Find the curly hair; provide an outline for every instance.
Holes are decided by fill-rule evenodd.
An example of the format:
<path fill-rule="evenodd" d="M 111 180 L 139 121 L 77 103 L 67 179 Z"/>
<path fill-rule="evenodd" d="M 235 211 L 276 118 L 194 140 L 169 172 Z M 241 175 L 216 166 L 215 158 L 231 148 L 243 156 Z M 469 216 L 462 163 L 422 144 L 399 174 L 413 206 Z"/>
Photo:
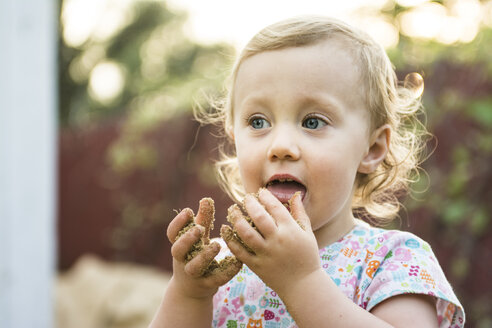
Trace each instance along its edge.
<path fill-rule="evenodd" d="M 423 137 L 428 134 L 423 124 L 417 119 L 422 110 L 420 95 L 423 89 L 423 81 L 420 75 L 416 73 L 408 75 L 404 83 L 399 83 L 392 65 L 384 49 L 365 33 L 341 21 L 327 17 L 313 16 L 301 16 L 282 21 L 269 26 L 257 33 L 248 43 L 238 57 L 233 68 L 226 97 L 219 103 L 214 104 L 212 112 L 201 109 L 195 112 L 195 117 L 202 123 L 221 125 L 228 141 L 232 142 L 231 133 L 233 126 L 233 114 L 234 84 L 238 70 L 244 60 L 262 52 L 287 48 L 309 46 L 336 37 L 346 40 L 351 53 L 359 64 L 362 79 L 365 83 L 365 99 L 371 118 L 370 131 L 387 124 L 392 128 L 388 155 L 373 173 L 367 174 L 358 173 L 355 184 L 355 189 L 352 205 L 353 212 L 358 215 L 362 215 L 378 224 L 386 223 L 397 216 L 401 206 L 397 195 L 408 190 L 409 184 L 418 172 L 418 167 L 425 142 Z M 241 183 L 237 159 L 233 149 L 227 151 L 222 146 L 221 157 L 216 166 L 218 179 L 223 189 L 236 201 L 240 201 L 245 193 Z"/>

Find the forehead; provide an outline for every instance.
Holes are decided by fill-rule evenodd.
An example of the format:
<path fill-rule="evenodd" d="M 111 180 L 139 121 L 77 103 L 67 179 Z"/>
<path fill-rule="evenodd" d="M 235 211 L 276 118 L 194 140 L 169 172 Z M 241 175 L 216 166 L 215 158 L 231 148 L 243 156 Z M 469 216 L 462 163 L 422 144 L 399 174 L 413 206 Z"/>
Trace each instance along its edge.
<path fill-rule="evenodd" d="M 308 46 L 294 47 L 262 52 L 245 59 L 238 68 L 234 86 L 234 96 L 232 100 L 235 108 L 250 97 L 261 98 L 281 94 L 285 95 L 300 94 L 310 98 L 319 94 L 337 97 L 351 108 L 365 107 L 364 95 L 364 89 L 361 76 L 360 64 L 354 55 L 353 46 L 347 41 L 339 37 L 333 37 Z"/>

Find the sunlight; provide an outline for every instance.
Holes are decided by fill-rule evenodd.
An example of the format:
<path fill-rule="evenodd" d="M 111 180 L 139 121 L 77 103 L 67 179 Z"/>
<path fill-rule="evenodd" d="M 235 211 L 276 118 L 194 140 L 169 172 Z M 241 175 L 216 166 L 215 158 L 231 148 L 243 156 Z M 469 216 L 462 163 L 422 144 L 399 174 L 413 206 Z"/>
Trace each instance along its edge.
<path fill-rule="evenodd" d="M 446 16 L 446 8 L 440 4 L 436 3 L 428 3 L 403 13 L 400 17 L 401 28 L 403 33 L 409 36 L 414 37 L 428 39 L 436 38 L 438 36 L 443 24 L 444 17 Z"/>
<path fill-rule="evenodd" d="M 120 64 L 110 61 L 106 61 L 96 65 L 90 74 L 89 83 L 89 93 L 92 98 L 104 104 L 110 103 L 120 95 L 123 89 L 125 80 L 124 77 L 124 72 Z"/>
<path fill-rule="evenodd" d="M 429 0 L 396 0 L 396 1 L 400 6 L 407 7 L 413 7 L 421 5 L 425 3 L 429 2 Z"/>
<path fill-rule="evenodd" d="M 184 28 L 188 36 L 195 41 L 206 44 L 221 42 L 227 42 L 239 49 L 261 28 L 275 21 L 296 15 L 307 14 L 316 14 L 327 15 L 346 20 L 366 30 L 386 48 L 393 47 L 398 43 L 398 34 L 395 26 L 381 17 L 374 16 L 372 8 L 379 9 L 391 3 L 386 0 L 377 0 L 331 1 L 305 0 L 301 2 L 284 1 L 280 4 L 276 1 L 251 0 L 245 1 L 211 0 L 206 1 L 186 0 L 168 0 L 167 3 L 171 10 L 187 12 L 189 18 Z M 402 33 L 411 37 L 434 40 L 447 44 L 472 41 L 478 32 L 481 21 L 492 26 L 492 1 L 490 0 L 482 4 L 477 0 L 453 0 L 446 2 L 446 7 L 441 4 L 427 0 L 395 0 L 399 5 L 410 8 L 398 17 Z M 64 28 L 63 36 L 68 45 L 78 47 L 91 38 L 97 41 L 108 40 L 132 19 L 130 4 L 140 0 L 65 0 L 63 5 L 61 19 Z M 364 8 L 362 14 L 354 15 L 359 8 Z"/>
<path fill-rule="evenodd" d="M 98 62 L 105 58 L 106 54 L 104 47 L 99 45 L 95 45 L 90 48 L 82 53 L 78 56 L 70 63 L 69 70 L 70 77 L 77 83 L 82 83 L 88 79 L 92 69 L 96 66 Z"/>
<path fill-rule="evenodd" d="M 79 47 L 91 38 L 99 41 L 103 41 L 110 38 L 131 19 L 131 13 L 128 5 L 135 0 L 64 0 L 61 12 L 61 22 L 63 26 L 63 38 L 68 45 L 74 47 Z"/>
<path fill-rule="evenodd" d="M 406 75 L 404 79 L 404 87 L 412 91 L 413 93 L 414 98 L 418 98 L 422 96 L 424 89 L 424 82 L 423 77 L 418 73 L 414 72 Z"/>
<path fill-rule="evenodd" d="M 168 0 L 167 3 L 171 10 L 186 11 L 189 17 L 185 27 L 186 34 L 194 40 L 201 43 L 228 42 L 240 49 L 258 30 L 272 22 L 292 16 L 304 14 L 318 14 L 327 15 L 346 20 L 366 30 L 387 48 L 395 46 L 398 41 L 398 34 L 392 24 L 379 17 L 374 17 L 370 8 L 380 8 L 388 4 L 388 0 L 376 0 L 332 1 L 305 0 L 301 2 L 285 1 L 280 4 L 276 1 L 251 0 L 246 1 L 210 0 L 206 1 L 186 0 Z M 446 44 L 457 42 L 470 42 L 475 38 L 481 22 L 492 26 L 492 0 L 482 3 L 478 0 L 453 0 L 446 2 L 446 8 L 441 4 L 427 0 L 395 0 L 399 5 L 411 8 L 399 16 L 402 33 L 411 37 L 426 39 L 433 39 Z M 68 45 L 78 47 L 91 38 L 97 41 L 107 40 L 128 23 L 133 17 L 129 5 L 140 0 L 65 0 L 63 5 L 61 19 L 63 26 L 63 36 Z M 367 16 L 354 19 L 354 12 L 362 7 Z"/>
<path fill-rule="evenodd" d="M 313 14 L 326 15 L 350 21 L 350 13 L 361 7 L 374 8 L 380 8 L 386 4 L 388 0 L 324 1 L 314 0 L 292 1 L 281 1 L 283 2 L 258 0 L 240 1 L 216 0 L 201 1 L 191 0 L 169 0 L 169 5 L 173 8 L 187 11 L 190 18 L 186 26 L 188 35 L 194 39 L 204 43 L 211 43 L 225 41 L 231 43 L 238 49 L 242 48 L 252 36 L 262 28 L 276 21 L 298 15 Z"/>
<path fill-rule="evenodd" d="M 483 18 L 484 24 L 485 24 L 490 27 L 492 27 L 492 0 L 490 0 L 484 4 L 482 9 L 483 11 Z"/>
<path fill-rule="evenodd" d="M 345 20 L 366 31 L 387 49 L 398 45 L 400 28 L 402 33 L 410 37 L 436 41 L 446 44 L 452 44 L 458 42 L 471 42 L 476 36 L 482 22 L 492 27 L 492 0 L 482 3 L 477 0 L 451 0 L 446 3 L 446 7 L 441 4 L 427 0 L 395 0 L 398 4 L 409 8 L 397 17 L 399 27 L 379 13 L 382 7 L 395 4 L 384 0 L 325 1 L 311 0 L 281 2 L 257 0 L 241 1 L 215 0 L 202 1 L 190 0 L 167 0 L 167 4 L 171 10 L 186 12 L 189 17 L 184 28 L 189 38 L 204 45 L 219 42 L 227 42 L 239 49 L 260 29 L 275 21 L 289 17 L 304 14 L 316 14 L 327 15 Z M 132 20 L 131 4 L 141 0 L 64 0 L 61 17 L 63 29 L 63 37 L 68 45 L 76 48 L 88 41 L 104 42 L 112 37 Z M 124 73 L 119 65 L 113 62 L 98 63 L 104 56 L 104 49 L 97 49 L 77 59 L 70 68 L 70 74 L 75 81 L 90 79 L 90 95 L 102 103 L 112 102 L 122 90 L 124 82 Z M 158 78 L 166 73 L 155 69 L 155 63 L 160 63 L 163 53 L 169 48 L 162 44 L 160 37 L 151 37 L 140 51 L 145 58 L 143 72 L 147 79 Z"/>
<path fill-rule="evenodd" d="M 402 33 L 411 37 L 426 39 L 433 39 L 445 44 L 450 44 L 458 42 L 471 42 L 477 35 L 482 20 L 481 5 L 478 0 L 457 0 L 449 2 L 448 8 L 438 3 L 426 3 L 403 13 L 399 17 Z"/>
<path fill-rule="evenodd" d="M 386 20 L 382 17 L 371 17 L 367 16 L 365 17 L 357 17 L 357 19 L 353 18 L 351 19 L 351 23 L 363 30 L 374 38 L 376 42 L 377 42 L 385 48 L 388 49 L 397 46 L 399 39 L 399 31 L 393 24 Z"/>

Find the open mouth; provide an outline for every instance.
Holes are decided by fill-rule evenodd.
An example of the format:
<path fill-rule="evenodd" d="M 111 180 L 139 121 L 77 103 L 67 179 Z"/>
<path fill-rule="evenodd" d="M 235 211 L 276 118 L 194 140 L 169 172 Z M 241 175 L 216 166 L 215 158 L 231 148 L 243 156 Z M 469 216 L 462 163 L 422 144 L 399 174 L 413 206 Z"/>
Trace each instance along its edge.
<path fill-rule="evenodd" d="M 305 186 L 299 182 L 295 181 L 294 179 L 286 178 L 281 178 L 275 179 L 267 183 L 266 187 L 281 203 L 286 204 L 292 197 L 296 192 L 301 192 L 301 198 L 304 199 L 307 190 Z"/>

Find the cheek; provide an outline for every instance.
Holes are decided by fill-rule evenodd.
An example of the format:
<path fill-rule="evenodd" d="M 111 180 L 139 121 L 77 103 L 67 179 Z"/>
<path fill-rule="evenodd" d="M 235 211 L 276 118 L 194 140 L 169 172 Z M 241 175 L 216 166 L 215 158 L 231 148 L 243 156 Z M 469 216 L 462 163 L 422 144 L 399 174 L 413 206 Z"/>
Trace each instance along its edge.
<path fill-rule="evenodd" d="M 325 160 L 324 165 L 317 165 L 316 170 L 318 173 L 315 177 L 314 187 L 311 191 L 312 206 L 311 210 L 314 217 L 326 217 L 327 213 L 329 217 L 336 214 L 344 208 L 352 201 L 352 193 L 356 175 L 356 169 L 350 168 L 342 161 L 338 162 L 332 162 L 328 163 Z"/>
<path fill-rule="evenodd" d="M 247 146 L 246 149 L 244 147 L 240 148 L 236 148 L 241 150 L 237 152 L 239 170 L 241 177 L 241 181 L 244 187 L 246 192 L 256 192 L 260 186 L 259 186 L 261 175 L 260 168 L 260 160 L 258 157 L 258 152 L 248 151 Z"/>
<path fill-rule="evenodd" d="M 359 161 L 355 158 L 354 154 L 349 154 L 343 149 L 335 149 L 325 155 L 325 156 L 313 158 L 310 160 L 311 164 L 309 170 L 312 172 L 316 172 L 315 177 L 319 182 L 315 181 L 315 183 L 328 186 L 333 190 L 344 191 L 351 190 L 354 182 L 359 164 Z"/>
<path fill-rule="evenodd" d="M 326 173 L 319 177 L 317 184 L 319 189 L 318 195 L 326 197 L 326 202 L 331 203 L 344 203 L 346 198 L 350 195 L 353 188 L 354 183 L 355 179 L 355 171 L 353 172 L 342 165 L 338 165 L 334 166 L 325 166 Z"/>

